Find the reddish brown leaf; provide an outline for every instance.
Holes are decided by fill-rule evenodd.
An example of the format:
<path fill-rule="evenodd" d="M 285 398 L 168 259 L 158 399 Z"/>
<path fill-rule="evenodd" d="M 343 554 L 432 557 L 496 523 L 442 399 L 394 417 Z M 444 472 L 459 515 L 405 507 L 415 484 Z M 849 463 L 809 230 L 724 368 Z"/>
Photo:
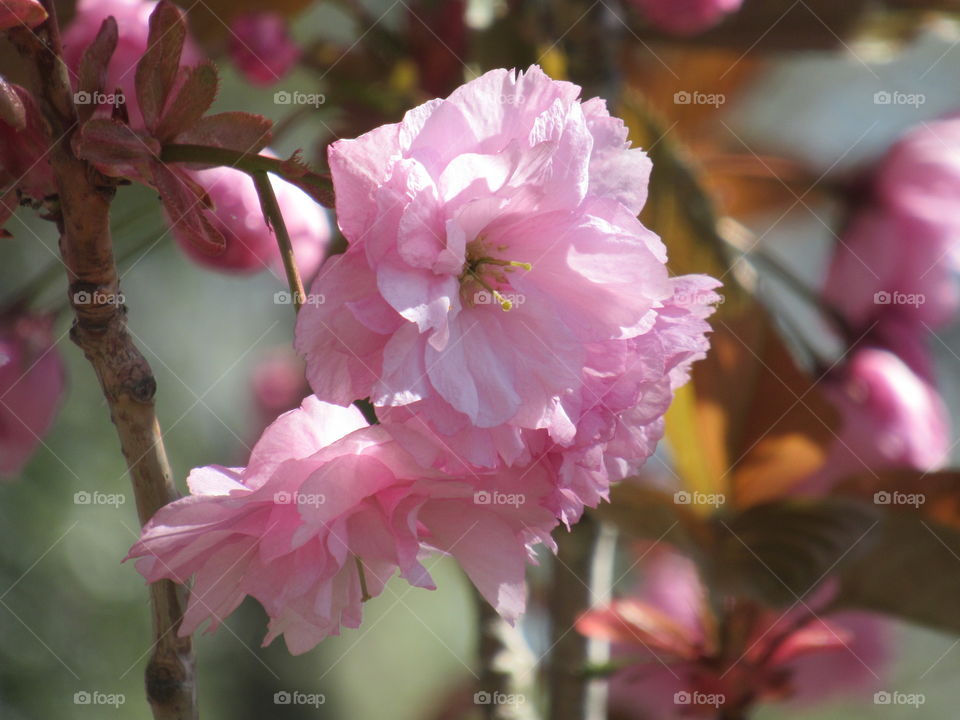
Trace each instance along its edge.
<path fill-rule="evenodd" d="M 225 245 L 225 238 L 212 224 L 204 209 L 209 205 L 209 199 L 204 189 L 181 172 L 175 171 L 160 163 L 154 163 L 152 169 L 154 183 L 160 195 L 162 203 L 170 224 L 177 232 L 184 236 L 200 251 L 210 255 L 216 255 L 223 252 Z"/>
<path fill-rule="evenodd" d="M 104 91 L 109 63 L 117 46 L 118 38 L 118 30 L 116 21 L 111 15 L 103 20 L 96 37 L 83 53 L 79 70 L 78 92 L 76 98 L 82 94 L 90 95 Z M 82 102 L 78 99 L 77 104 L 78 114 L 81 122 L 89 119 L 96 109 L 96 104 L 92 102 Z"/>
<path fill-rule="evenodd" d="M 244 153 L 257 153 L 268 144 L 271 138 L 272 121 L 262 116 L 244 112 L 235 111 L 216 114 L 202 118 L 190 128 L 176 137 L 176 143 L 203 145 L 225 148 Z"/>
<path fill-rule="evenodd" d="M 137 66 L 136 75 L 136 91 L 139 103 L 147 128 L 153 130 L 156 126 L 160 118 L 176 79 L 181 55 L 186 35 L 186 24 L 181 10 L 166 0 L 161 0 L 150 16 L 148 42 L 147 49 Z"/>
<path fill-rule="evenodd" d="M 160 145 L 153 137 L 136 131 L 124 124 L 108 118 L 94 118 L 85 123 L 73 140 L 74 151 L 80 157 L 96 164 L 119 166 L 142 164 L 159 155 Z"/>
<path fill-rule="evenodd" d="M 212 105 L 217 93 L 219 82 L 216 67 L 212 62 L 207 61 L 191 68 L 181 68 L 182 83 L 156 127 L 156 136 L 161 139 L 172 138 L 188 130 L 198 122 Z"/>

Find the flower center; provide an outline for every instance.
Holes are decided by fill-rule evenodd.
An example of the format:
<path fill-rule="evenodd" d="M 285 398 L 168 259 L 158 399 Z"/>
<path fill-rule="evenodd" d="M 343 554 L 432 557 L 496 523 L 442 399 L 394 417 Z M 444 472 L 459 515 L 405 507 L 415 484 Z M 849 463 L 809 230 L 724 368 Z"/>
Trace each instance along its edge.
<path fill-rule="evenodd" d="M 481 236 L 466 245 L 466 260 L 459 278 L 462 296 L 472 305 L 498 303 L 504 312 L 511 310 L 516 303 L 499 291 L 510 284 L 507 274 L 519 268 L 528 271 L 533 270 L 530 263 L 502 259 L 492 256 L 483 236 Z M 494 249 L 498 252 L 506 250 L 508 246 L 500 246 Z"/>

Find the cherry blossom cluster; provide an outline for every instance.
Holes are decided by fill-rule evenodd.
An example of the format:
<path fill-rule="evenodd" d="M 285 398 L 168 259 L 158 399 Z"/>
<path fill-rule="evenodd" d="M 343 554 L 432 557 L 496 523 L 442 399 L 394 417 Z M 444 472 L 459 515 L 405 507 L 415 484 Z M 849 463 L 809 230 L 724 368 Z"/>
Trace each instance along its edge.
<path fill-rule="evenodd" d="M 580 101 L 580 87 L 551 79 L 534 66 L 523 73 L 493 70 L 442 98 L 414 108 L 399 122 L 332 145 L 329 152 L 339 226 L 348 250 L 325 261 L 310 291 L 325 302 L 304 305 L 297 319 L 295 346 L 305 358 L 312 397 L 268 426 L 245 468 L 206 467 L 192 471 L 189 496 L 158 511 L 131 552 L 148 580 L 197 578 L 181 632 L 190 633 L 208 618 L 213 628 L 248 595 L 258 598 L 272 618 L 266 642 L 282 634 L 292 652 L 303 652 L 342 627 L 358 627 L 363 600 L 380 594 L 394 573 L 417 587 L 432 587 L 428 556 L 454 556 L 481 594 L 509 621 L 524 612 L 524 567 L 561 521 L 569 525 L 608 496 L 610 485 L 636 471 L 654 450 L 673 391 L 687 380 L 691 363 L 704 356 L 717 281 L 705 276 L 669 277 L 663 243 L 636 219 L 646 199 L 650 162 L 643 150 L 631 148 L 624 125 L 598 100 Z M 368 427 L 353 401 L 368 399 L 380 422 Z"/>

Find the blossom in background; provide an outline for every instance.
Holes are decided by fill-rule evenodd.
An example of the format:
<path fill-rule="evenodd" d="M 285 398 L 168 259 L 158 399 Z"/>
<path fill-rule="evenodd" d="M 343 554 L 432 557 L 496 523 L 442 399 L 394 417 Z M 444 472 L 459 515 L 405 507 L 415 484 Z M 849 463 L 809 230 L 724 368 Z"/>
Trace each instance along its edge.
<path fill-rule="evenodd" d="M 916 469 L 926 472 L 940 469 L 948 460 L 951 441 L 949 415 L 945 404 L 935 387 L 914 372 L 900 357 L 885 349 L 866 347 L 854 350 L 849 360 L 827 375 L 822 385 L 827 396 L 841 412 L 842 423 L 840 432 L 822 469 L 801 485 L 804 492 L 827 490 L 839 481 L 858 475 L 872 476 L 875 471 L 886 469 Z"/>
<path fill-rule="evenodd" d="M 729 14 L 739 10 L 743 0 L 630 0 L 640 13 L 655 27 L 665 32 L 681 36 L 694 35 L 713 27 Z"/>
<path fill-rule="evenodd" d="M 229 49 L 231 60 L 247 81 L 259 85 L 272 85 L 284 77 L 299 60 L 300 50 L 290 36 L 287 22 L 282 15 L 268 11 L 243 13 L 232 21 L 230 28 Z"/>
<path fill-rule="evenodd" d="M 466 84 L 444 100 L 434 100 L 408 112 L 403 121 L 330 146 L 330 164 L 336 192 L 338 223 L 350 247 L 323 266 L 312 289 L 327 302 L 304 308 L 297 321 L 296 346 L 306 358 L 310 385 L 320 399 L 344 405 L 369 396 L 382 419 L 435 433 L 466 462 L 487 468 L 524 464 L 547 449 L 580 447 L 588 436 L 607 443 L 620 418 L 638 407 L 621 439 L 634 445 L 619 457 L 646 458 L 659 434 L 659 418 L 640 388 L 668 392 L 678 346 L 705 348 L 703 323 L 697 321 L 717 298 L 709 278 L 683 280 L 702 286 L 684 311 L 692 321 L 674 324 L 676 283 L 667 276 L 664 244 L 635 218 L 646 200 L 650 163 L 643 150 L 630 148 L 624 123 L 610 116 L 600 99 L 580 103 L 578 86 L 552 80 L 535 66 L 523 74 L 496 69 Z M 598 421 L 595 409 L 608 393 L 617 396 L 613 416 Z M 594 505 L 602 490 L 578 500 Z"/>
<path fill-rule="evenodd" d="M 857 334 L 866 333 L 871 341 L 900 355 L 918 373 L 931 380 L 932 368 L 926 344 L 929 333 L 951 320 L 960 306 L 960 285 L 956 279 L 960 266 L 960 221 L 953 210 L 960 195 L 960 117 L 952 117 L 913 128 L 886 153 L 867 181 L 866 190 L 834 252 L 824 288 L 825 298 L 842 313 Z"/>
<path fill-rule="evenodd" d="M 0 477 L 10 477 L 19 474 L 39 445 L 55 419 L 63 392 L 65 374 L 61 358 L 54 344 L 51 332 L 53 321 L 51 316 L 19 315 L 0 321 Z"/>
<path fill-rule="evenodd" d="M 223 252 L 212 255 L 199 250 L 180 224 L 171 223 L 174 236 L 186 254 L 203 266 L 227 272 L 255 272 L 269 268 L 280 278 L 284 278 L 284 269 L 275 236 L 265 222 L 258 195 L 252 180 L 245 172 L 226 167 L 220 167 L 190 172 L 190 177 L 206 191 L 212 206 L 210 220 L 224 238 L 225 248 Z M 271 174 L 270 179 L 290 237 L 301 276 L 308 280 L 313 277 L 326 255 L 331 237 L 331 227 L 325 211 L 306 192 Z"/>
<path fill-rule="evenodd" d="M 737 647 L 720 647 L 718 620 L 713 614 L 693 561 L 676 552 L 662 547 L 650 549 L 641 566 L 645 584 L 636 594 L 583 614 L 576 625 L 581 633 L 613 642 L 617 672 L 611 680 L 611 707 L 625 717 L 669 719 L 693 716 L 716 718 L 719 706 L 733 714 L 760 701 L 791 701 L 809 704 L 840 694 L 872 693 L 885 666 L 887 653 L 884 625 L 878 618 L 862 613 L 842 613 L 823 618 L 809 614 L 813 599 L 784 612 L 752 606 L 743 616 L 729 621 L 743 631 Z"/>
<path fill-rule="evenodd" d="M 188 635 L 209 618 L 211 631 L 249 595 L 261 602 L 271 618 L 265 644 L 282 634 L 292 654 L 305 652 L 329 635 L 360 624 L 363 596 L 377 597 L 396 571 L 413 586 L 433 588 L 433 582 L 422 560 L 432 552 L 452 554 L 485 598 L 504 616 L 514 620 L 524 609 L 524 570 L 534 544 L 547 541 L 557 519 L 541 503 L 551 487 L 544 464 L 525 469 L 522 485 L 519 472 L 479 475 L 467 469 L 458 477 L 439 472 L 438 447 L 401 427 L 367 426 L 359 410 L 328 405 L 310 396 L 301 407 L 277 418 L 257 443 L 245 468 L 206 467 L 194 470 L 187 479 L 192 495 L 161 508 L 145 527 L 141 539 L 130 551 L 139 571 L 151 582 L 167 577 L 181 583 L 196 576 L 180 632 Z M 402 444 L 395 439 L 398 434 L 407 436 Z"/>

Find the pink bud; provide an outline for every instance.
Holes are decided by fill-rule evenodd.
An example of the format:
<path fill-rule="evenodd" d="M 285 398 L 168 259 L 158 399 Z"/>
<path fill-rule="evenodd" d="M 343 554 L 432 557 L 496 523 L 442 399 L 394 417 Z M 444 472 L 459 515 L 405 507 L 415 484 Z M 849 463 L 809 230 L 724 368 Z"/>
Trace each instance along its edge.
<path fill-rule="evenodd" d="M 205 188 L 215 207 L 209 218 L 226 239 L 226 250 L 217 256 L 200 252 L 186 235 L 173 224 L 173 232 L 179 244 L 190 257 L 206 267 L 227 272 L 254 272 L 269 268 L 282 278 L 284 273 L 276 239 L 271 230 L 267 228 L 253 182 L 245 173 L 231 168 L 220 167 L 193 172 L 191 176 Z M 313 276 L 326 255 L 331 234 L 329 221 L 323 209 L 300 189 L 271 175 L 271 181 L 290 235 L 301 276 L 308 280 Z"/>
<path fill-rule="evenodd" d="M 299 59 L 300 51 L 289 35 L 287 23 L 279 14 L 267 11 L 246 13 L 236 18 L 231 25 L 230 54 L 235 65 L 249 82 L 260 85 L 272 85 L 284 77 Z"/>
<path fill-rule="evenodd" d="M 47 19 L 47 12 L 37 0 L 0 0 L 0 30 L 21 27 L 33 28 Z"/>

